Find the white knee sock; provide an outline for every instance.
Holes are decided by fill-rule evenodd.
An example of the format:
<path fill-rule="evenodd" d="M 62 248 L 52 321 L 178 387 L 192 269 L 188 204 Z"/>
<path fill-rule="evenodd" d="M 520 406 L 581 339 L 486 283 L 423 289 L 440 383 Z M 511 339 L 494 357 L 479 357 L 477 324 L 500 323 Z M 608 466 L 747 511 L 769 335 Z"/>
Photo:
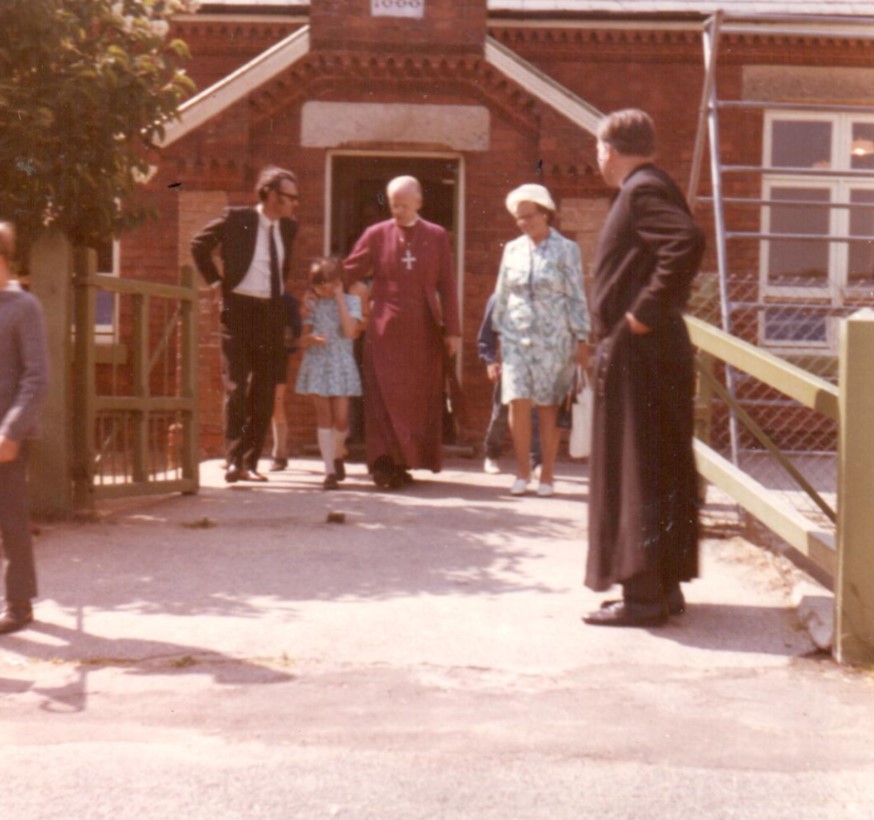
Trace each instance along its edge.
<path fill-rule="evenodd" d="M 345 450 L 345 444 L 348 433 L 348 430 L 339 430 L 335 428 L 333 431 L 334 459 L 340 459 L 344 458 Z"/>
<path fill-rule="evenodd" d="M 334 465 L 334 445 L 333 430 L 330 428 L 317 428 L 317 436 L 319 449 L 325 465 L 326 474 L 332 474 L 335 472 Z"/>
<path fill-rule="evenodd" d="M 278 421 L 274 419 L 272 422 L 273 448 L 272 455 L 274 459 L 287 459 L 287 438 L 288 426 L 286 421 Z"/>

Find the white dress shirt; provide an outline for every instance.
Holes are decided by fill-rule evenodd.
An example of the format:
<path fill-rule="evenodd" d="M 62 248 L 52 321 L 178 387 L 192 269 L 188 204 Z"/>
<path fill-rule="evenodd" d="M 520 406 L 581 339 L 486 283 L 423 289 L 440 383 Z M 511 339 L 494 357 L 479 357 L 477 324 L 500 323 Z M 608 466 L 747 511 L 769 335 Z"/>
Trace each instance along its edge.
<path fill-rule="evenodd" d="M 234 293 L 257 298 L 266 299 L 271 298 L 271 281 L 269 239 L 269 229 L 273 225 L 274 239 L 277 251 L 277 259 L 281 276 L 284 261 L 285 251 L 278 220 L 271 221 L 264 215 L 261 203 L 256 206 L 258 213 L 258 228 L 254 255 L 248 271 L 234 290 Z M 283 284 L 280 280 L 280 290 Z"/>

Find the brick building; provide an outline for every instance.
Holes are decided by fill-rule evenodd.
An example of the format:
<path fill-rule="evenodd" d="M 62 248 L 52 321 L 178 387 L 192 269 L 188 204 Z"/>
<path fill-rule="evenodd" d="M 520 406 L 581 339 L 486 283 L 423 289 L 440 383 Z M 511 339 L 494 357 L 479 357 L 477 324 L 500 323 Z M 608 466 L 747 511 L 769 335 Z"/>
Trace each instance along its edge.
<path fill-rule="evenodd" d="M 464 329 L 460 373 L 470 410 L 467 436 L 479 439 L 488 413 L 490 391 L 476 354 L 475 337 L 485 301 L 493 288 L 503 244 L 517 233 L 503 205 L 505 193 L 522 182 L 540 181 L 550 189 L 559 207 L 558 230 L 578 241 L 589 265 L 610 195 L 597 173 L 593 132 L 601 112 L 635 106 L 650 110 L 660 130 L 660 163 L 685 186 L 690 178 L 704 76 L 701 23 L 720 6 L 736 14 L 797 12 L 803 15 L 770 34 L 752 17 L 745 29 L 722 37 L 717 78 L 721 96 L 742 100 L 775 100 L 781 105 L 725 112 L 721 128 L 723 161 L 744 165 L 793 167 L 853 159 L 847 170 L 868 169 L 874 150 L 874 116 L 861 111 L 874 103 L 871 39 L 828 35 L 842 25 L 840 15 L 859 14 L 874 2 L 673 2 L 600 0 L 316 0 L 310 4 L 275 0 L 205 1 L 197 14 L 175 20 L 172 34 L 187 41 L 194 57 L 187 68 L 202 92 L 184 108 L 182 120 L 168 129 L 158 171 L 150 184 L 160 221 L 121 239 L 119 253 L 105 257 L 124 276 L 176 283 L 180 268 L 191 263 L 187 246 L 192 233 L 226 205 L 251 203 L 255 173 L 268 162 L 290 167 L 299 174 L 302 200 L 294 269 L 302 290 L 307 259 L 326 253 L 344 253 L 365 226 L 385 216 L 380 194 L 390 176 L 408 172 L 422 179 L 427 194 L 423 216 L 450 229 L 455 248 Z M 829 329 L 796 339 L 811 323 L 798 315 L 768 324 L 766 301 L 830 303 L 871 297 L 874 274 L 870 244 L 839 251 L 826 242 L 825 258 L 805 267 L 794 244 L 786 242 L 779 253 L 758 239 L 735 252 L 736 272 L 752 284 L 758 308 L 742 328 L 747 336 L 786 351 L 831 356 Z M 806 210 L 789 232 L 843 231 L 873 235 L 871 212 L 851 206 L 874 202 L 874 180 L 861 176 L 811 181 L 785 173 L 738 179 L 728 193 L 758 196 L 770 188 L 787 198 L 845 197 L 849 206 L 822 221 Z M 201 419 L 203 452 L 216 455 L 221 438 L 217 308 L 205 290 L 201 302 Z M 289 396 L 297 443 L 310 441 L 314 427 L 306 402 Z M 736 212 L 738 222 L 755 231 L 763 218 L 762 208 Z M 802 276 L 803 296 L 780 287 L 788 274 Z M 834 103 L 857 105 L 860 113 L 828 109 Z M 712 215 L 706 206 L 699 209 L 700 220 L 710 229 Z M 811 102 L 823 106 L 821 112 L 802 113 Z M 813 149 L 831 152 L 826 158 L 808 156 Z M 712 252 L 705 268 L 717 270 Z"/>

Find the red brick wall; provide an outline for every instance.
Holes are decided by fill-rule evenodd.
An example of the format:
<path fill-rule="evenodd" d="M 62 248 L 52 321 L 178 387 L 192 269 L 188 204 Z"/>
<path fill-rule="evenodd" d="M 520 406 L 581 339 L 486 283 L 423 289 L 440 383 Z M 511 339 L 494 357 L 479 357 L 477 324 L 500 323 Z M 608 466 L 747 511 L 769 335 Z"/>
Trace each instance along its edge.
<path fill-rule="evenodd" d="M 323 252 L 326 151 L 299 147 L 301 106 L 307 100 L 473 104 L 486 106 L 492 115 L 490 151 L 465 153 L 465 237 L 463 312 L 463 381 L 470 411 L 468 439 L 479 442 L 489 411 L 490 389 L 477 357 L 475 339 L 485 302 L 493 287 L 503 244 L 517 232 L 502 203 L 508 190 L 524 182 L 543 182 L 560 205 L 567 200 L 567 233 L 583 244 L 587 269 L 591 264 L 592 222 L 609 194 L 598 176 L 593 138 L 499 75 L 473 52 L 474 33 L 484 29 L 484 1 L 427 0 L 427 22 L 374 20 L 369 17 L 369 0 L 325 1 L 312 6 L 313 43 L 319 50 L 270 87 L 264 88 L 168 149 L 161 174 L 151 185 L 162 213 L 159 224 L 125 241 L 124 273 L 172 281 L 187 252 L 188 235 L 218 212 L 222 196 L 231 204 L 253 202 L 252 186 L 256 170 L 268 162 L 290 167 L 299 174 L 302 198 L 300 235 L 295 248 L 294 277 L 302 291 L 306 260 Z M 651 111 L 659 128 L 661 163 L 686 188 L 694 143 L 703 71 L 698 33 L 492 27 L 489 33 L 604 112 L 634 105 Z M 215 27 L 202 31 L 194 23 L 186 24 L 195 55 L 192 75 L 210 79 L 228 72 L 293 29 L 290 25 Z M 202 308 L 201 386 L 204 452 L 214 453 L 220 441 L 220 391 L 215 309 L 205 301 Z M 738 97 L 745 54 L 757 62 L 811 63 L 810 45 L 778 43 L 765 46 L 734 41 L 719 73 L 720 95 Z M 760 113 L 725 117 L 723 143 L 726 161 L 755 164 L 760 161 Z M 292 419 L 292 440 L 298 444 L 315 440 L 311 408 L 290 390 L 287 403 Z M 859 64 L 861 52 L 835 43 L 820 43 L 821 62 Z M 730 193 L 755 193 L 738 180 Z M 709 190 L 709 174 L 705 164 L 701 190 Z M 180 189 L 185 213 L 176 215 Z M 385 150 L 387 145 L 358 145 L 362 148 Z M 709 226 L 708 212 L 699 210 L 701 221 Z M 705 265 L 714 268 L 712 247 Z M 404 58 L 390 62 L 390 50 Z M 589 199 L 592 209 L 579 207 Z"/>
<path fill-rule="evenodd" d="M 420 52 L 424 50 L 434 50 L 446 53 L 482 53 L 486 23 L 486 0 L 423 0 L 425 14 L 421 19 L 383 16 L 374 17 L 371 13 L 371 0 L 321 0 L 311 4 L 310 20 L 312 42 L 315 49 L 343 50 L 362 49 L 369 51 Z"/>

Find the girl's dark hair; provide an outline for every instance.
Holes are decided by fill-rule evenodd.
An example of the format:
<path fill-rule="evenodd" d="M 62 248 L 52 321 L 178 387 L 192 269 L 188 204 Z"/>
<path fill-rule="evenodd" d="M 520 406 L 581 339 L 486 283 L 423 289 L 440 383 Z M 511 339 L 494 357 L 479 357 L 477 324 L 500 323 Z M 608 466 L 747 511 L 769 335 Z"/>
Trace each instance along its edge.
<path fill-rule="evenodd" d="M 327 283 L 332 283 L 337 280 L 342 278 L 343 272 L 342 260 L 338 257 L 321 257 L 313 260 L 310 264 L 308 275 L 308 281 L 311 286 L 317 286 Z"/>

